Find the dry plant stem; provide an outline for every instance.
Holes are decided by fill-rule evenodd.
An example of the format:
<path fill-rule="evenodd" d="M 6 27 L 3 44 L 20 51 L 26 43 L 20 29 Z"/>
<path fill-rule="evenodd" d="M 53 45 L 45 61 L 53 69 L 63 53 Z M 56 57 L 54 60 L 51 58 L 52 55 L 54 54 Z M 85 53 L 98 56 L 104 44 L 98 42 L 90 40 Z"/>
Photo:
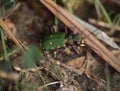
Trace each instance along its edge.
<path fill-rule="evenodd" d="M 106 23 L 102 21 L 98 21 L 94 19 L 90 18 L 89 21 L 91 23 L 95 25 L 107 28 L 110 28 L 110 24 Z M 120 26 L 114 26 L 115 30 L 116 30 L 120 31 Z"/>
<path fill-rule="evenodd" d="M 19 76 L 18 74 L 14 73 L 9 73 L 2 71 L 0 71 L 0 78 L 2 78 L 9 79 L 14 81 L 18 80 Z"/>
<path fill-rule="evenodd" d="M 19 48 L 23 51 L 24 51 L 24 50 L 19 41 L 21 41 L 17 39 L 12 33 L 3 21 L 0 19 L 0 25 L 4 30 L 11 38 Z"/>
<path fill-rule="evenodd" d="M 40 89 L 47 87 L 51 85 L 59 84 L 61 82 L 57 81 L 55 82 L 53 82 L 49 83 L 37 88 L 37 89 L 41 90 Z"/>
<path fill-rule="evenodd" d="M 56 18 L 57 16 L 64 24 L 70 28 L 74 29 L 71 31 L 76 32 L 76 31 L 80 33 L 78 34 L 81 34 L 81 36 L 86 37 L 86 36 L 88 37 L 84 39 L 85 43 L 89 46 L 90 46 L 93 51 L 94 51 L 100 56 L 109 64 L 119 72 L 120 72 L 120 61 L 112 54 L 111 53 L 108 49 L 101 44 L 93 35 L 89 33 L 87 29 L 81 25 L 67 12 L 62 8 L 55 3 L 51 0 L 40 0 L 40 2 L 46 6 L 55 16 L 56 14 Z"/>
<path fill-rule="evenodd" d="M 98 19 L 101 19 L 102 16 L 99 5 L 98 5 L 97 1 L 94 1 L 94 4 L 96 11 Z"/>

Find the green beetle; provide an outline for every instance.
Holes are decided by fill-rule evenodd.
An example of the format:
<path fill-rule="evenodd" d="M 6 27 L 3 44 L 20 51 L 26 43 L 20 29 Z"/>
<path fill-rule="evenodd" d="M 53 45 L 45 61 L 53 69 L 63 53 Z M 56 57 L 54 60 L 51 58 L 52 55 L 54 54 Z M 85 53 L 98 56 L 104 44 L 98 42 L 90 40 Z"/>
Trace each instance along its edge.
<path fill-rule="evenodd" d="M 68 35 L 67 37 L 66 33 L 62 32 L 58 32 L 60 33 L 56 33 L 49 35 L 45 36 L 42 41 L 41 44 L 42 49 L 47 51 L 52 50 L 53 50 L 63 47 L 67 44 L 68 44 L 72 45 L 74 42 L 78 42 L 77 43 L 81 41 L 81 40 L 80 36 L 76 35 L 77 36 Z"/>

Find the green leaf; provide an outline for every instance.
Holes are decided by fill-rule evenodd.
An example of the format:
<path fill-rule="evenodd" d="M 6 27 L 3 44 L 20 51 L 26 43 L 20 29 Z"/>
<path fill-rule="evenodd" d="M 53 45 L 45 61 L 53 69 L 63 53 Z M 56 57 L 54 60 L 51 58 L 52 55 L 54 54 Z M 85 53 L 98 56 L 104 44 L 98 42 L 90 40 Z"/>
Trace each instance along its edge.
<path fill-rule="evenodd" d="M 25 68 L 29 68 L 33 66 L 35 64 L 39 62 L 39 60 L 42 56 L 42 54 L 40 48 L 38 48 L 38 47 L 34 45 L 30 45 L 28 51 L 26 51 L 23 55 L 23 67 Z"/>
<path fill-rule="evenodd" d="M 6 3 L 10 2 L 11 0 L 0 0 L 1 4 L 5 5 Z M 13 0 L 12 0 L 13 1 Z"/>
<path fill-rule="evenodd" d="M 1 6 L 2 6 L 6 9 L 4 10 L 8 10 L 14 7 L 15 5 L 15 0 L 2 0 L 0 2 Z"/>
<path fill-rule="evenodd" d="M 5 5 L 5 10 L 8 10 L 12 8 L 13 6 L 14 8 L 15 2 L 9 2 L 9 3 Z"/>

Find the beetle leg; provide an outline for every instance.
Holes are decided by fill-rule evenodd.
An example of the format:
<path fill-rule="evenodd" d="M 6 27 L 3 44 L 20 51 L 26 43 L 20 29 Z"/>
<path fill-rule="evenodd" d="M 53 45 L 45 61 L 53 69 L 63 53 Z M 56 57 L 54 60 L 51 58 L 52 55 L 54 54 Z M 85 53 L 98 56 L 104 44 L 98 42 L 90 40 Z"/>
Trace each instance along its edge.
<path fill-rule="evenodd" d="M 75 52 L 79 57 L 80 55 L 80 54 L 78 50 L 76 49 L 74 45 L 72 45 L 72 47 Z"/>

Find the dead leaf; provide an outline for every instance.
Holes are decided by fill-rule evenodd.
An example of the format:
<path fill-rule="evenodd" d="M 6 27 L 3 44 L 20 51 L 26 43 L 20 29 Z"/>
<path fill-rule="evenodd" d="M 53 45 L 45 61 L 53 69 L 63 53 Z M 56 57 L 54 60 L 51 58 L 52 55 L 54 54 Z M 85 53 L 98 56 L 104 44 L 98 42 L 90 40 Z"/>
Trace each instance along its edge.
<path fill-rule="evenodd" d="M 85 61 L 86 57 L 82 56 L 84 57 L 75 58 L 77 59 L 70 60 L 65 63 L 66 64 L 74 68 L 80 69 L 84 64 L 86 60 Z"/>

